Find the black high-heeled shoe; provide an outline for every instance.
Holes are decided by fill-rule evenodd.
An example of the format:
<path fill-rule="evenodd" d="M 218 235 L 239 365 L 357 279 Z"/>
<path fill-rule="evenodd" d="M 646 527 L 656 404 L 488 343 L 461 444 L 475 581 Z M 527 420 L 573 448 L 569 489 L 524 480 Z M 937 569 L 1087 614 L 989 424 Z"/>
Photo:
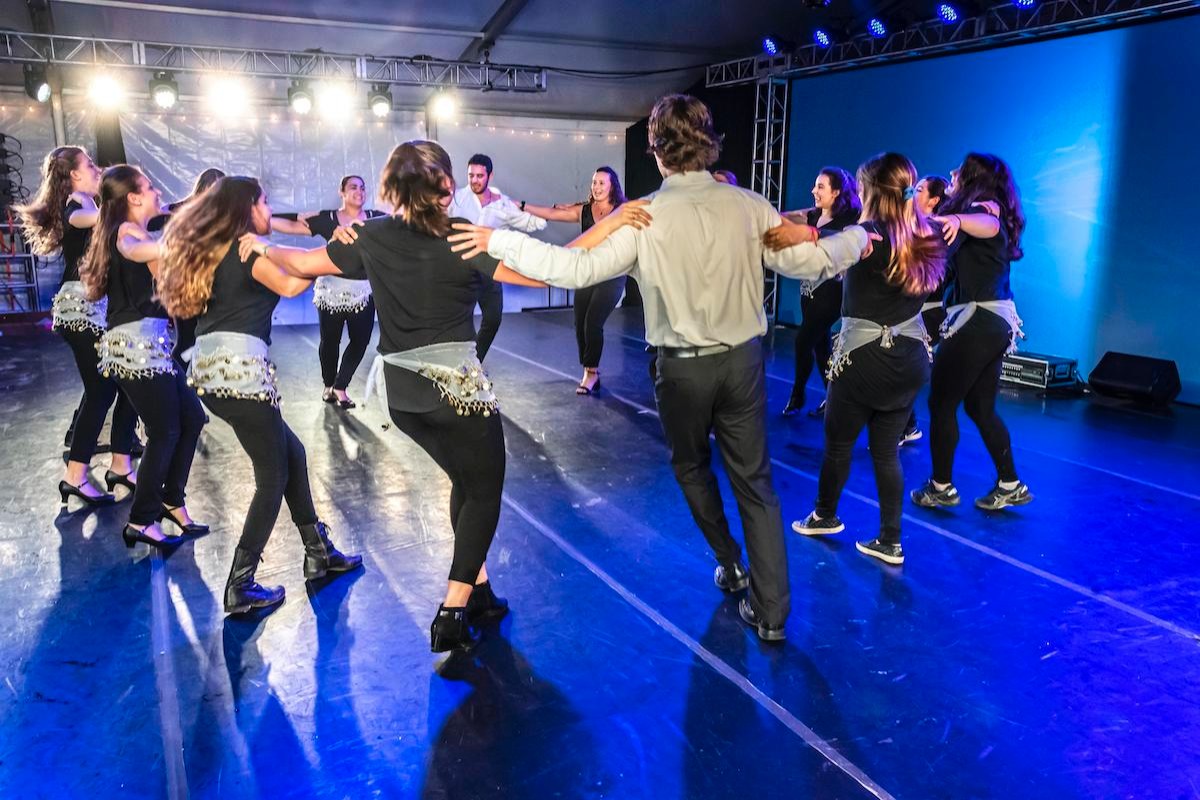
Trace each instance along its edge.
<path fill-rule="evenodd" d="M 172 512 L 178 510 L 178 508 L 171 508 L 164 504 L 161 511 L 160 517 L 160 521 L 169 521 L 178 527 L 184 534 L 196 536 L 207 534 L 210 530 L 210 526 L 194 522 L 185 524 L 176 519 Z"/>
<path fill-rule="evenodd" d="M 478 642 L 478 637 L 467 621 L 465 607 L 449 607 L 439 606 L 438 612 L 431 625 L 431 652 L 464 651 L 470 650 Z"/>
<path fill-rule="evenodd" d="M 136 491 L 136 483 L 129 478 L 132 473 L 120 474 L 110 470 L 106 470 L 104 478 L 105 484 L 108 491 L 112 492 L 116 486 L 124 486 L 131 494 Z"/>
<path fill-rule="evenodd" d="M 163 539 L 155 539 L 145 534 L 143 530 L 139 530 L 127 524 L 122 531 L 122 537 L 127 548 L 133 548 L 137 542 L 143 542 L 152 546 L 163 548 L 176 546 L 184 541 L 184 538 L 180 536 L 174 536 L 163 534 Z"/>
<path fill-rule="evenodd" d="M 466 605 L 466 613 L 469 624 L 477 626 L 489 624 L 499 621 L 508 613 L 509 607 L 508 601 L 504 598 L 499 597 L 495 594 L 489 581 L 475 585 Z"/>
<path fill-rule="evenodd" d="M 331 388 L 327 388 L 323 390 L 322 399 L 325 403 L 334 404 L 338 402 L 336 396 Z"/>
<path fill-rule="evenodd" d="M 66 508 L 69 497 L 73 496 L 78 498 L 83 501 L 86 505 L 93 506 L 101 506 L 110 505 L 115 502 L 115 497 L 111 494 L 103 494 L 96 496 L 92 496 L 83 492 L 81 488 L 73 485 L 62 479 L 57 487 L 61 498 L 61 505 Z"/>
<path fill-rule="evenodd" d="M 335 391 L 333 395 L 335 404 L 342 410 L 349 409 L 357 407 L 357 404 L 347 396 L 345 400 L 338 398 Z"/>

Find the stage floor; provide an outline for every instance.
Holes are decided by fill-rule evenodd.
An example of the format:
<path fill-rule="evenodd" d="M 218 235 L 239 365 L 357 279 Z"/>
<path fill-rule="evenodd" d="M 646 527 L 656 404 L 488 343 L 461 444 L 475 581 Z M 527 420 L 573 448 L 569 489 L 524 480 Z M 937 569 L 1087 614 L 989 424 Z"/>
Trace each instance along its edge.
<path fill-rule="evenodd" d="M 263 622 L 226 619 L 219 599 L 253 483 L 249 462 L 217 419 L 204 432 L 189 488 L 191 510 L 214 531 L 163 558 L 144 546 L 127 551 L 118 535 L 129 505 L 58 515 L 61 440 L 80 389 L 67 348 L 54 336 L 0 339 L 0 600 L 7 616 L 0 633 L 0 798 L 656 798 L 1179 798 L 1200 796 L 1200 411 L 1182 406 L 1161 417 L 1090 401 L 1007 393 L 1001 404 L 1035 503 L 1009 513 L 985 514 L 968 504 L 940 514 L 905 505 L 905 567 L 888 568 L 855 552 L 853 540 L 872 536 L 879 526 L 869 457 L 861 442 L 841 510 L 848 532 L 816 541 L 787 532 L 793 611 L 783 646 L 762 645 L 712 583 L 713 561 L 673 479 L 655 412 L 636 311 L 619 310 L 610 326 L 599 397 L 576 397 L 577 365 L 570 312 L 507 314 L 488 363 L 503 404 L 509 460 L 505 504 L 488 568 L 514 611 L 469 657 L 446 662 L 428 651 L 428 630 L 449 566 L 448 484 L 429 459 L 371 407 L 342 412 L 320 402 L 315 327 L 275 331 L 285 416 L 307 446 L 316 505 L 344 550 L 364 553 L 366 570 L 314 589 L 302 581 L 300 541 L 283 512 L 259 576 L 287 586 L 288 602 Z M 818 420 L 779 416 L 791 386 L 791 332 L 779 330 L 768 367 L 771 450 L 786 523 L 811 511 L 823 440 Z M 974 428 L 965 422 L 955 481 L 968 499 L 987 491 L 995 476 Z M 928 477 L 928 449 L 924 439 L 902 452 L 910 489 Z M 365 363 L 351 393 L 362 400 Z"/>

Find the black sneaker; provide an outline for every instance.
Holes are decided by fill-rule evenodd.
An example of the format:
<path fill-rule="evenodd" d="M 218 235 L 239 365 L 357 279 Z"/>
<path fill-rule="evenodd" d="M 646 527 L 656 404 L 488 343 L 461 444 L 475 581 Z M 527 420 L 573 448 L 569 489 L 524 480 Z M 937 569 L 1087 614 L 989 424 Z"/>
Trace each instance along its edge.
<path fill-rule="evenodd" d="M 905 430 L 899 443 L 900 447 L 921 439 L 923 436 L 923 432 L 915 426 Z"/>
<path fill-rule="evenodd" d="M 916 505 L 927 508 L 948 507 L 957 506 L 962 500 L 954 485 L 949 485 L 945 490 L 939 490 L 934 484 L 932 479 L 920 488 L 911 492 L 910 497 Z"/>
<path fill-rule="evenodd" d="M 761 640 L 769 642 L 781 642 L 787 637 L 782 626 L 776 627 L 768 626 L 760 621 L 748 598 L 743 598 L 739 604 L 739 614 L 745 623 L 756 629 L 758 635 Z"/>
<path fill-rule="evenodd" d="M 735 563 L 728 567 L 719 564 L 714 573 L 714 584 L 723 591 L 729 593 L 741 591 L 749 587 L 750 578 L 746 569 L 741 563 Z"/>
<path fill-rule="evenodd" d="M 837 516 L 820 519 L 814 510 L 803 521 L 794 521 L 791 526 L 793 531 L 806 536 L 817 535 L 834 534 L 843 531 L 845 526 Z"/>
<path fill-rule="evenodd" d="M 975 506 L 981 509 L 992 511 L 1011 506 L 1020 506 L 1030 503 L 1034 498 L 1026 484 L 1020 482 L 1014 489 L 1004 489 L 1000 487 L 999 483 L 986 495 L 975 500 Z"/>
<path fill-rule="evenodd" d="M 892 544 L 885 543 L 877 538 L 872 540 L 863 542 L 856 542 L 856 549 L 860 552 L 891 565 L 901 565 L 904 561 L 904 555 L 900 543 Z"/>

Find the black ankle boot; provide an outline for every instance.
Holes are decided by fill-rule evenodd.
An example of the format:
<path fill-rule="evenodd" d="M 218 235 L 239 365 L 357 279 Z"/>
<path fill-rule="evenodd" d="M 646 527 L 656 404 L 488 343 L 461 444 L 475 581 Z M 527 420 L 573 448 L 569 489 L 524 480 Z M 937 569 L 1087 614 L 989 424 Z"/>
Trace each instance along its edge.
<path fill-rule="evenodd" d="M 438 612 L 431 626 L 431 652 L 446 652 L 452 650 L 468 650 L 475 645 L 477 638 L 468 622 L 465 607 L 451 607 L 439 606 Z"/>
<path fill-rule="evenodd" d="M 241 547 L 236 548 L 231 571 L 226 584 L 224 598 L 224 610 L 230 614 L 244 613 L 254 609 L 267 608 L 281 603 L 285 597 L 284 587 L 264 587 L 255 581 L 255 573 L 261 557 Z"/>
<path fill-rule="evenodd" d="M 476 626 L 495 622 L 503 618 L 508 613 L 508 602 L 505 598 L 496 597 L 489 581 L 475 585 L 466 605 L 466 612 L 469 623 Z"/>
<path fill-rule="evenodd" d="M 305 549 L 305 554 L 303 572 L 306 579 L 318 579 L 330 572 L 338 573 L 351 571 L 362 567 L 362 558 L 358 555 L 346 555 L 337 550 L 329 538 L 327 526 L 320 521 L 314 524 L 298 526 Z"/>

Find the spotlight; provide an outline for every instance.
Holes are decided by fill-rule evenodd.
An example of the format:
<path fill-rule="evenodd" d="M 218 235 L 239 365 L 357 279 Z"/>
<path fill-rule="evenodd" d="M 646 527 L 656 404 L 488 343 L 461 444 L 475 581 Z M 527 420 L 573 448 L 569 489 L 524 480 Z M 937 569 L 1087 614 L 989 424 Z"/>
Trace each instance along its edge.
<path fill-rule="evenodd" d="M 386 118 L 393 109 L 393 99 L 387 84 L 377 84 L 373 86 L 368 94 L 368 106 L 374 115 L 379 118 Z"/>
<path fill-rule="evenodd" d="M 311 91 L 306 84 L 300 81 L 294 81 L 288 92 L 288 102 L 292 110 L 296 113 L 302 115 L 306 115 L 310 113 L 313 107 L 313 96 Z"/>
<path fill-rule="evenodd" d="M 45 68 L 37 65 L 29 64 L 24 67 L 24 79 L 25 91 L 28 96 L 40 103 L 45 103 L 50 99 L 51 89 L 46 76 Z"/>
<path fill-rule="evenodd" d="M 345 85 L 334 83 L 324 83 L 319 85 L 316 90 L 316 102 L 317 108 L 321 115 L 329 119 L 335 119 L 344 118 L 348 116 L 352 106 L 351 94 Z"/>
<path fill-rule="evenodd" d="M 823 48 L 829 48 L 832 43 L 832 37 L 828 32 L 822 29 L 817 29 L 813 35 L 814 42 L 819 46 Z"/>
<path fill-rule="evenodd" d="M 224 116 L 233 116 L 243 114 L 248 111 L 250 104 L 250 96 L 245 82 L 236 76 L 225 74 L 218 74 L 210 77 L 208 81 L 207 94 L 207 99 L 212 112 Z"/>
<path fill-rule="evenodd" d="M 887 34 L 887 27 L 881 19 L 877 18 L 871 18 L 867 24 L 867 30 L 873 38 L 884 38 Z"/>
<path fill-rule="evenodd" d="M 115 110 L 122 104 L 125 94 L 125 88 L 111 75 L 104 74 L 94 77 L 89 86 L 88 95 L 93 104 L 102 109 Z"/>
<path fill-rule="evenodd" d="M 450 119 L 456 115 L 458 108 L 458 103 L 454 96 L 450 93 L 444 90 L 440 90 L 432 96 L 430 103 L 430 108 L 433 115 L 436 119 Z"/>
<path fill-rule="evenodd" d="M 155 72 L 149 83 L 149 91 L 155 105 L 162 109 L 170 109 L 176 105 L 179 95 L 178 85 L 170 72 L 161 71 Z"/>
<path fill-rule="evenodd" d="M 946 24 L 951 24 L 957 22 L 960 17 L 958 10 L 953 6 L 947 3 L 940 3 L 937 8 L 938 15 L 942 22 Z"/>
<path fill-rule="evenodd" d="M 781 45 L 780 41 L 772 37 L 764 37 L 762 41 L 762 49 L 764 54 L 771 56 L 778 55 L 781 49 Z"/>

